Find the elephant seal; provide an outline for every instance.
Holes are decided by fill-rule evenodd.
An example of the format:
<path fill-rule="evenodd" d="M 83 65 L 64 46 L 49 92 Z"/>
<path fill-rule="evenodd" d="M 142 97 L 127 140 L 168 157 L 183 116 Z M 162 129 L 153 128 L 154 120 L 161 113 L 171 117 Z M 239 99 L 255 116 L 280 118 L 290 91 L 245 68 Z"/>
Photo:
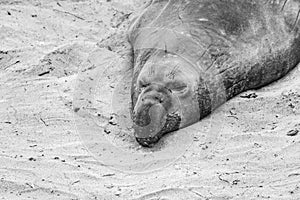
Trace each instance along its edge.
<path fill-rule="evenodd" d="M 256 89 L 266 85 L 282 77 L 298 64 L 300 59 L 300 41 L 299 26 L 300 0 L 295 0 L 153 0 L 132 23 L 129 32 L 128 37 L 133 49 L 133 75 L 131 89 L 132 108 L 131 112 L 136 140 L 143 146 L 151 147 L 165 134 L 190 125 L 204 118 L 220 105 L 241 92 L 251 89 Z"/>

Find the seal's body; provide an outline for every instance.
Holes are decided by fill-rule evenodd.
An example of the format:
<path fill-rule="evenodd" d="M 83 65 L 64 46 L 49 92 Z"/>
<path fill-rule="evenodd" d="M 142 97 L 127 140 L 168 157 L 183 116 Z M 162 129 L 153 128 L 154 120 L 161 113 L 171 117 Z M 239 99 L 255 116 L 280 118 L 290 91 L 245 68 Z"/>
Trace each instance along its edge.
<path fill-rule="evenodd" d="M 259 88 L 281 78 L 300 62 L 300 34 L 299 25 L 300 1 L 296 0 L 191 0 L 155 0 L 147 7 L 132 24 L 129 34 L 129 40 L 133 47 L 134 69 L 131 92 L 132 96 L 132 115 L 134 123 L 135 135 L 139 143 L 144 146 L 150 146 L 155 143 L 166 133 L 192 124 L 207 116 L 213 110 L 227 100 L 246 90 Z"/>

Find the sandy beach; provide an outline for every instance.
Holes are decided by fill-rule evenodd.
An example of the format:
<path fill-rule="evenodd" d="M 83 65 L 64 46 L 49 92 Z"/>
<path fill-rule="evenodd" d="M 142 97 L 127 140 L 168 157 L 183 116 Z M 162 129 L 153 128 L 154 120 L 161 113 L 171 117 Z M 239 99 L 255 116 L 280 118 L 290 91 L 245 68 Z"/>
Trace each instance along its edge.
<path fill-rule="evenodd" d="M 132 135 L 131 122 L 129 112 L 130 99 L 129 95 L 131 66 L 130 49 L 126 35 L 129 24 L 135 14 L 148 1 L 128 0 L 67 0 L 63 1 L 45 0 L 0 0 L 0 7 L 0 192 L 0 199 L 77 200 L 97 199 L 102 200 L 134 199 L 143 200 L 185 200 L 278 199 L 295 200 L 300 199 L 300 65 L 282 79 L 258 90 L 245 92 L 235 97 L 217 109 L 209 116 L 200 122 L 171 134 L 162 140 L 158 146 L 151 150 L 140 147 Z"/>

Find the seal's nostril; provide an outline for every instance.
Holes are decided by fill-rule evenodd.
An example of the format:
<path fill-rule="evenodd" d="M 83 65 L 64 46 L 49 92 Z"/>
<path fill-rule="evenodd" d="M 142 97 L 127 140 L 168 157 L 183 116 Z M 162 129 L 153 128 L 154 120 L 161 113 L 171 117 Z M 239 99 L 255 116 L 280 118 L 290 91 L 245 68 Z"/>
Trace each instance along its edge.
<path fill-rule="evenodd" d="M 161 102 L 161 100 L 157 95 L 154 99 L 156 100 L 154 101 Z"/>

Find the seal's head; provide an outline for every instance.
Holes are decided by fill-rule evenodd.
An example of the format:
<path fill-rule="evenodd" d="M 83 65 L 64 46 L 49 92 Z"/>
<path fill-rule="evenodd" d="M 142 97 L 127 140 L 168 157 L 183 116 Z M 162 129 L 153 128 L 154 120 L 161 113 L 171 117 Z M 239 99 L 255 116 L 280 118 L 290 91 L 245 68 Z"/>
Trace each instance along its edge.
<path fill-rule="evenodd" d="M 199 120 L 199 107 L 197 99 L 197 94 L 196 90 L 198 81 L 199 73 L 189 62 L 178 56 L 170 54 L 166 54 L 162 56 L 157 56 L 153 59 L 149 59 L 145 64 L 139 74 L 133 86 L 132 96 L 133 104 L 133 111 L 132 113 L 134 125 L 134 130 L 136 139 L 142 146 L 149 147 L 153 146 L 164 134 L 192 124 Z"/>

